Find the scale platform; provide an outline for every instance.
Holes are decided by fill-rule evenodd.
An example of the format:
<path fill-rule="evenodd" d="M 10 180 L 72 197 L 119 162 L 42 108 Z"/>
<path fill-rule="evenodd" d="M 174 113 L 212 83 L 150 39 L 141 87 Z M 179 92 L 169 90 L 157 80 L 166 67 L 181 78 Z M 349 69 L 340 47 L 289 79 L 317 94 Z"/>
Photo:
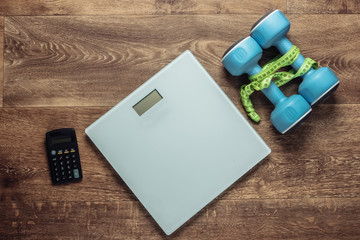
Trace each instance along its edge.
<path fill-rule="evenodd" d="M 270 153 L 270 149 L 221 89 L 197 60 L 191 52 L 187 50 L 101 117 L 86 129 L 86 133 L 166 234 L 171 234 Z"/>

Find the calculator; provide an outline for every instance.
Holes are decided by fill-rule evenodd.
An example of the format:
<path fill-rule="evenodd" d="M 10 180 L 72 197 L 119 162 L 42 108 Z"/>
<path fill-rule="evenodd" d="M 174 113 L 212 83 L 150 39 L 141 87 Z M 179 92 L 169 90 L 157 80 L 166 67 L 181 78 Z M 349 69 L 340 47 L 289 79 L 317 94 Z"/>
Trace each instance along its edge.
<path fill-rule="evenodd" d="M 53 184 L 60 184 L 80 181 L 82 178 L 82 172 L 81 168 L 79 152 L 78 147 L 75 130 L 72 128 L 64 128 L 50 131 L 46 133 L 46 141 L 47 153 L 50 170 L 51 177 Z"/>

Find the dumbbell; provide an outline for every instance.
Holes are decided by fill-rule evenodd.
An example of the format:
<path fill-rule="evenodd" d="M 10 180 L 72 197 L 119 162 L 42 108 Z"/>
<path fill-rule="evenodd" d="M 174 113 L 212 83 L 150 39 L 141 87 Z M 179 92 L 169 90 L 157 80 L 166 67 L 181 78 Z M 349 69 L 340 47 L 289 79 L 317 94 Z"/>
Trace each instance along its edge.
<path fill-rule="evenodd" d="M 259 45 L 264 49 L 271 48 L 269 47 L 274 46 L 283 54 L 287 53 L 293 45 L 286 37 L 286 35 L 290 28 L 290 22 L 280 10 L 275 10 L 268 13 L 258 20 L 253 26 L 251 30 L 250 36 L 254 38 Z M 320 102 L 337 89 L 339 82 L 338 78 L 330 68 L 326 67 L 322 67 L 316 70 L 311 68 L 307 73 L 302 76 L 303 80 L 299 87 L 298 92 L 312 105 Z M 299 70 L 305 60 L 301 53 L 292 66 L 295 70 Z"/>
<path fill-rule="evenodd" d="M 269 87 L 262 90 L 265 95 L 272 103 L 275 107 L 271 114 L 270 118 L 273 125 L 279 132 L 284 133 L 297 126 L 311 113 L 311 107 L 307 101 L 301 96 L 296 94 L 289 97 L 286 97 L 272 80 Z M 232 76 L 239 76 L 245 73 L 249 75 L 253 75 L 259 73 L 263 69 L 258 65 L 258 61 L 262 58 L 262 49 L 258 43 L 251 37 L 247 37 L 236 42 L 224 53 L 222 60 L 223 65 Z"/>

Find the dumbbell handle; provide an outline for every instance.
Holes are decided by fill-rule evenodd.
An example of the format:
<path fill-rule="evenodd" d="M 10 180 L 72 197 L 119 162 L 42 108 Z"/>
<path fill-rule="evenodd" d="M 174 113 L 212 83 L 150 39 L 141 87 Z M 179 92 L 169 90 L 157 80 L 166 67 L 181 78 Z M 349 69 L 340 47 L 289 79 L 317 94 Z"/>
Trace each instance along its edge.
<path fill-rule="evenodd" d="M 283 100 L 287 99 L 286 98 L 286 97 L 282 92 L 276 85 L 272 80 L 268 88 L 266 88 L 262 89 L 262 91 L 267 98 L 271 101 L 274 106 L 276 105 Z M 249 69 L 249 72 L 246 73 L 250 75 L 250 76 L 258 73 L 261 72 L 262 68 L 258 65 L 257 65 L 254 67 Z"/>
<path fill-rule="evenodd" d="M 294 45 L 288 40 L 289 39 L 285 37 L 280 40 L 274 43 L 274 46 L 279 50 L 282 55 L 286 54 L 292 47 Z M 305 59 L 300 52 L 298 57 L 293 64 L 290 65 L 293 67 L 297 72 L 305 61 Z M 315 71 L 314 69 L 310 68 L 310 70 L 305 74 L 301 77 L 304 77 L 309 74 L 310 74 Z"/>

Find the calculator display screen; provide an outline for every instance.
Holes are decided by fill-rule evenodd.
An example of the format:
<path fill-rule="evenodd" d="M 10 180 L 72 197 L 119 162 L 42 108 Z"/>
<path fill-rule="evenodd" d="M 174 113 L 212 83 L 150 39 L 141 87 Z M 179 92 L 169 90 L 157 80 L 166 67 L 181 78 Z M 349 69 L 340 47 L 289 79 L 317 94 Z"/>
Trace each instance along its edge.
<path fill-rule="evenodd" d="M 70 143 L 72 141 L 71 137 L 64 137 L 60 138 L 56 138 L 51 140 L 52 144 L 68 143 Z"/>

